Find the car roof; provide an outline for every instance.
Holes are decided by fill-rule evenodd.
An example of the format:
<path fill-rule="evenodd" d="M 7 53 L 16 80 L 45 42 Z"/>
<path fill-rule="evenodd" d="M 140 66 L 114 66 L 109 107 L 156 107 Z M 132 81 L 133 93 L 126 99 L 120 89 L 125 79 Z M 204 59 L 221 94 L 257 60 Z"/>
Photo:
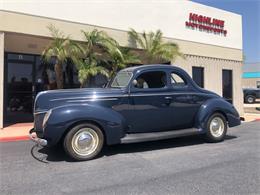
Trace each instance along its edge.
<path fill-rule="evenodd" d="M 122 71 L 129 71 L 131 72 L 144 70 L 155 69 L 166 69 L 179 70 L 183 71 L 184 70 L 178 67 L 173 65 L 157 64 L 148 64 L 150 65 L 146 65 L 134 66 L 123 69 Z"/>

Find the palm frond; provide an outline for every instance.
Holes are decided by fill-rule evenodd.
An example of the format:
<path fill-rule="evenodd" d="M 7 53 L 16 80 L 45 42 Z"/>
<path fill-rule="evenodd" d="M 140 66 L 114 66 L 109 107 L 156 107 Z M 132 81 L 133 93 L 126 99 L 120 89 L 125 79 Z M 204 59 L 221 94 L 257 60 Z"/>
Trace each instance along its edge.
<path fill-rule="evenodd" d="M 141 34 L 138 34 L 135 30 L 131 29 L 128 33 L 129 37 L 133 39 L 139 44 L 144 51 L 145 55 L 144 53 L 146 63 L 163 63 L 166 61 L 173 61 L 175 60 L 177 56 L 179 56 L 183 57 L 183 54 L 181 53 L 179 48 L 177 44 L 169 42 L 163 42 L 163 38 L 162 40 L 163 35 L 161 31 L 159 29 L 155 32 L 149 32 L 148 35 L 145 31 Z M 143 44 L 142 46 L 140 43 L 141 41 Z"/>
<path fill-rule="evenodd" d="M 136 42 L 138 46 L 139 45 L 143 50 L 145 48 L 145 44 L 140 36 L 134 29 L 130 28 L 130 32 L 129 30 L 128 33 L 129 38 Z"/>

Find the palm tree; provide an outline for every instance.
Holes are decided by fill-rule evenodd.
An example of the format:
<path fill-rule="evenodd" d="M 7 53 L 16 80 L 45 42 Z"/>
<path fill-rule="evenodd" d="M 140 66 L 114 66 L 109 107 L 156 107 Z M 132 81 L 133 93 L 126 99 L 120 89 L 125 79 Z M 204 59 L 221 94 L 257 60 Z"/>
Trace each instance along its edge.
<path fill-rule="evenodd" d="M 57 87 L 58 89 L 62 89 L 64 86 L 63 69 L 62 65 L 66 62 L 67 58 L 71 57 L 76 50 L 77 50 L 77 46 L 74 42 L 69 39 L 69 36 L 66 36 L 53 25 L 51 25 L 47 27 L 51 33 L 53 39 L 48 47 L 46 47 L 42 54 L 43 58 L 48 61 L 53 57 L 55 57 L 56 61 L 54 67 L 56 79 Z"/>
<path fill-rule="evenodd" d="M 115 40 L 108 36 L 105 32 L 94 29 L 94 30 L 89 32 L 83 31 L 82 32 L 84 36 L 85 41 L 82 46 L 81 49 L 82 52 L 83 50 L 83 55 L 87 58 L 89 58 L 90 63 L 94 60 L 100 60 L 103 55 L 109 50 L 114 50 L 116 49 L 118 44 Z"/>
<path fill-rule="evenodd" d="M 123 48 L 118 47 L 117 49 L 110 50 L 108 51 L 110 68 L 111 69 L 109 75 L 111 77 L 115 76 L 116 73 L 121 69 L 125 68 L 127 65 L 132 64 L 137 64 L 141 62 L 138 56 L 132 52 L 129 48 Z"/>
<path fill-rule="evenodd" d="M 97 74 L 101 74 L 107 76 L 108 78 L 108 72 L 104 67 L 100 66 L 97 65 L 97 61 L 92 59 L 91 63 L 90 60 L 90 58 L 86 58 L 88 59 L 83 59 L 77 60 L 75 64 L 76 64 L 78 70 L 78 74 L 79 82 L 81 83 L 81 87 L 85 87 L 89 82 L 90 78 L 97 75 Z"/>
<path fill-rule="evenodd" d="M 78 48 L 79 48 L 78 52 L 74 52 L 78 54 L 76 56 L 75 54 L 72 58 L 78 70 L 78 77 L 81 84 L 81 87 L 85 87 L 89 82 L 90 78 L 97 75 L 98 74 L 102 74 L 106 76 L 108 76 L 108 72 L 103 66 L 102 68 L 101 64 L 106 61 L 102 58 L 107 54 L 108 50 L 114 50 L 117 46 L 117 42 L 102 31 L 98 31 L 97 29 L 93 29 L 95 30 L 89 32 L 83 31 L 82 32 L 84 36 L 85 41 L 82 43 L 78 44 Z"/>
<path fill-rule="evenodd" d="M 182 56 L 182 55 L 177 44 L 176 43 L 168 42 L 163 42 L 162 37 L 163 33 L 159 30 L 158 29 L 155 33 L 153 32 L 146 33 L 145 30 L 142 34 L 138 34 L 134 29 L 130 29 L 128 33 L 128 35 L 131 41 L 132 41 L 139 47 L 144 50 L 144 63 L 164 63 L 175 60 L 177 56 Z"/>

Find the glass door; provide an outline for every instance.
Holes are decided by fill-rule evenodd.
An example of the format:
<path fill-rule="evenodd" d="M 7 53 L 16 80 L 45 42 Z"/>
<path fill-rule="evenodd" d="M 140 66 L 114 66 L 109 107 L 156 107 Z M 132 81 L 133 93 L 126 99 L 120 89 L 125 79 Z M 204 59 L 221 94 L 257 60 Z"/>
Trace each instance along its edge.
<path fill-rule="evenodd" d="M 32 75 L 33 71 L 33 64 L 29 63 L 17 63 L 9 62 L 8 65 L 7 86 L 7 90 L 6 121 L 7 123 L 26 122 L 32 121 L 32 113 L 33 89 L 33 79 Z"/>

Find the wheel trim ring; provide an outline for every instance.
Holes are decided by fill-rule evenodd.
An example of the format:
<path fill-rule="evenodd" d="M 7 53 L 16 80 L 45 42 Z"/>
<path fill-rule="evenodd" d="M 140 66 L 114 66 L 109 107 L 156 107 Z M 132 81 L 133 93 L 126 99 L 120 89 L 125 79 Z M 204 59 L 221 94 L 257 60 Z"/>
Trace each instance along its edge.
<path fill-rule="evenodd" d="M 86 156 L 90 155 L 94 152 L 95 152 L 99 144 L 99 139 L 98 135 L 93 129 L 89 128 L 81 128 L 77 133 L 73 135 L 71 142 L 71 144 L 73 151 L 77 154 L 81 156 Z M 89 140 L 89 146 L 87 146 L 84 148 L 81 147 L 79 142 L 82 135 L 87 135 L 89 136 L 91 140 Z"/>
<path fill-rule="evenodd" d="M 224 120 L 219 117 L 215 117 L 211 120 L 210 125 L 210 130 L 211 134 L 215 137 L 221 137 L 223 135 L 225 127 L 225 126 L 223 121 Z"/>

